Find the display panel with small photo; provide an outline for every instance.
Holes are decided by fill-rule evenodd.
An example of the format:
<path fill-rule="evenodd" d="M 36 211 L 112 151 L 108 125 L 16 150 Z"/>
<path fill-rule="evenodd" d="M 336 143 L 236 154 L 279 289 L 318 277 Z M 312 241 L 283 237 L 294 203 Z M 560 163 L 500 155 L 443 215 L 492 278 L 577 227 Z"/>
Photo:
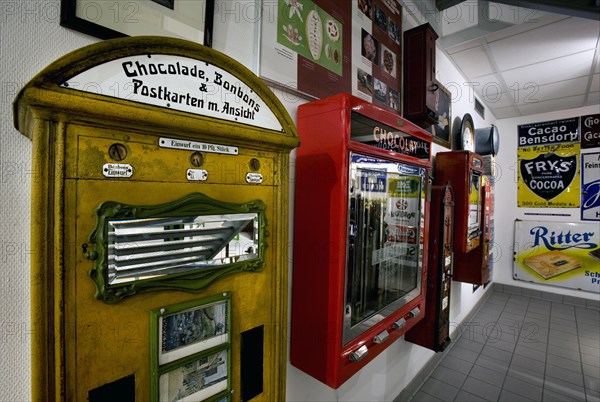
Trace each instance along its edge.
<path fill-rule="evenodd" d="M 372 63 L 377 64 L 378 60 L 379 48 L 379 42 L 373 38 L 373 36 L 365 30 L 363 28 L 362 33 L 361 52 L 362 56 L 372 62 Z"/>
<path fill-rule="evenodd" d="M 152 388 L 153 400 L 190 401 L 216 400 L 213 398 L 229 398 L 230 383 L 231 317 L 231 295 L 229 291 L 213 296 L 156 309 L 151 312 L 151 346 Z"/>
<path fill-rule="evenodd" d="M 451 94 L 441 83 L 436 82 L 437 87 L 435 100 L 437 119 L 437 123 L 433 124 L 430 129 L 433 136 L 433 141 L 447 148 L 451 148 Z"/>
<path fill-rule="evenodd" d="M 153 313 L 153 322 L 156 326 L 156 334 L 158 338 L 157 351 L 157 363 L 162 365 L 205 350 L 227 343 L 229 339 L 229 331 L 230 307 L 228 298 L 219 297 L 218 300 L 211 301 L 203 300 L 199 302 L 195 301 L 186 304 L 173 307 L 163 308 Z"/>
<path fill-rule="evenodd" d="M 158 383 L 158 395 L 160 401 L 203 401 L 228 390 L 229 384 L 229 354 L 227 348 L 211 354 L 201 356 L 186 362 L 160 375 Z"/>

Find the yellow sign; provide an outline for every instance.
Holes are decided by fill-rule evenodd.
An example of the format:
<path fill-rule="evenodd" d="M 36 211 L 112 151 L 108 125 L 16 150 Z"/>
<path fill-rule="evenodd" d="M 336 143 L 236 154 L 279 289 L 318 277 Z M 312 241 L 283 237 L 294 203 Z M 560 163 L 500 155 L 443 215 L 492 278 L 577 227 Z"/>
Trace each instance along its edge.
<path fill-rule="evenodd" d="M 542 146 L 518 147 L 518 158 L 519 162 L 517 202 L 518 207 L 541 208 L 551 207 L 556 208 L 579 208 L 580 198 L 579 159 L 580 143 L 563 143 Z"/>

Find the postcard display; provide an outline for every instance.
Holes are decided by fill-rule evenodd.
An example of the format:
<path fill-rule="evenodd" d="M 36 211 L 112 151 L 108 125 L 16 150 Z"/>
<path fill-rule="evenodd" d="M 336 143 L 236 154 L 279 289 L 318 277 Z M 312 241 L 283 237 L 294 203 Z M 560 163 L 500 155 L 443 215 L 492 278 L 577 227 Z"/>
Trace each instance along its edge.
<path fill-rule="evenodd" d="M 435 155 L 434 172 L 435 181 L 439 183 L 451 182 L 455 195 L 454 246 L 454 255 L 453 280 L 480 285 L 487 283 L 491 278 L 490 272 L 489 253 L 492 232 L 490 227 L 492 210 L 491 205 L 492 194 L 490 184 L 484 185 L 483 174 L 483 158 L 478 154 L 468 151 L 454 151 L 450 152 L 440 152 Z"/>
<path fill-rule="evenodd" d="M 298 112 L 298 129 L 302 144 L 297 150 L 296 168 L 294 258 L 292 299 L 291 364 L 333 388 L 337 388 L 412 327 L 422 318 L 425 300 L 428 235 L 428 202 L 431 134 L 398 116 L 350 95 L 342 94 L 299 106 Z"/>
<path fill-rule="evenodd" d="M 103 401 L 116 398 L 125 401 L 178 400 L 283 400 L 285 396 L 287 297 L 288 168 L 290 151 L 299 141 L 291 118 L 270 90 L 245 67 L 216 51 L 191 42 L 163 37 L 134 37 L 105 41 L 74 51 L 53 63 L 30 81 L 17 96 L 14 106 L 16 128 L 33 141 L 34 180 L 32 184 L 32 247 L 31 278 L 33 341 L 32 346 L 33 400 Z"/>

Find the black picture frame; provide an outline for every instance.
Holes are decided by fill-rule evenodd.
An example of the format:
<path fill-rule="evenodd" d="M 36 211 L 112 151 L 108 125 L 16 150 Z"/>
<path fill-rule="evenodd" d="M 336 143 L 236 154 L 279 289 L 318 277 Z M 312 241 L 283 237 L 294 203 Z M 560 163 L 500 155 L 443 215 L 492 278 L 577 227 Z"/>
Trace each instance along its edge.
<path fill-rule="evenodd" d="M 436 143 L 450 149 L 452 145 L 451 129 L 452 123 L 451 107 L 452 101 L 450 91 L 439 82 L 435 81 L 435 85 L 437 86 L 436 95 L 436 109 L 435 111 L 438 117 L 438 122 L 434 124 L 430 127 L 430 131 L 433 135 L 432 140 Z"/>
<path fill-rule="evenodd" d="M 110 26 L 103 25 L 92 20 L 82 18 L 77 15 L 77 10 L 78 2 L 83 0 L 61 0 L 61 4 L 60 25 L 101 39 L 110 39 L 130 36 Z M 135 18 L 136 5 L 139 9 L 140 1 L 130 1 L 121 3 L 111 2 L 93 2 L 93 7 L 89 7 L 89 12 L 96 16 L 102 13 L 113 12 L 116 20 L 119 19 L 124 21 L 128 18 Z M 214 0 L 198 0 L 205 4 L 204 10 L 205 18 L 203 27 L 198 27 L 198 30 L 203 32 L 203 46 L 212 47 Z M 166 12 L 176 9 L 176 3 L 182 0 L 153 0 L 152 2 L 159 6 L 163 7 Z M 173 3 L 173 7 L 169 6 Z"/>

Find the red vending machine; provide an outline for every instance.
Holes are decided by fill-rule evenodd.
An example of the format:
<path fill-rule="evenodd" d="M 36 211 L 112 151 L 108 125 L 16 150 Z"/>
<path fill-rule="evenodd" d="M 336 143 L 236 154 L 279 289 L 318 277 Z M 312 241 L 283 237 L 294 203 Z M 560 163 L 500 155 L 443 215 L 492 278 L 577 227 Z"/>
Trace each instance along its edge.
<path fill-rule="evenodd" d="M 298 125 L 301 141 L 296 160 L 294 257 L 292 299 L 291 364 L 333 388 L 337 388 L 422 318 L 425 302 L 428 232 L 428 198 L 431 134 L 396 115 L 346 93 L 299 106 Z"/>
<path fill-rule="evenodd" d="M 455 192 L 454 261 L 453 280 L 480 285 L 484 284 L 490 280 L 488 261 L 488 244 L 483 235 L 484 228 L 483 223 L 489 216 L 490 209 L 485 209 L 485 195 L 482 182 L 483 168 L 483 160 L 481 156 L 469 151 L 438 152 L 435 157 L 434 172 L 435 181 L 450 182 Z"/>

